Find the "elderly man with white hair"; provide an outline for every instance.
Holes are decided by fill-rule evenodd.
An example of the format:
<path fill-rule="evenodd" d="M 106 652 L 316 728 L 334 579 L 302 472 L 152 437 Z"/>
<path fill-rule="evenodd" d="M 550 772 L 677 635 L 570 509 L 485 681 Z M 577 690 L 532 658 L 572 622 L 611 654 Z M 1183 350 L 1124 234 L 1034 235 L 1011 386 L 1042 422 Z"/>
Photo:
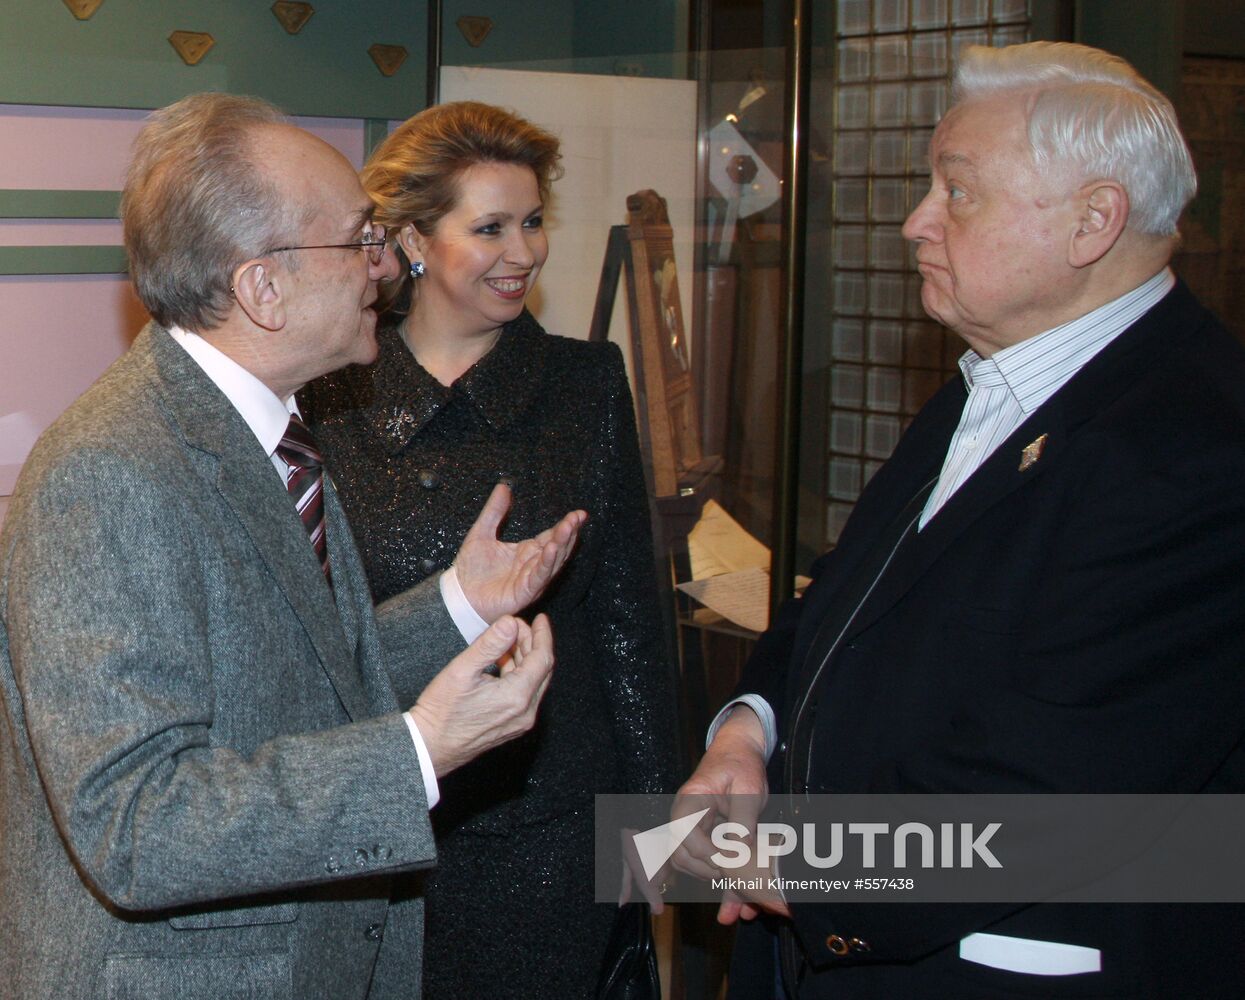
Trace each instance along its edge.
<path fill-rule="evenodd" d="M 1196 189 L 1193 165 L 1170 102 L 1121 59 L 1081 45 L 1034 43 L 999 49 L 969 47 L 959 59 L 952 106 L 932 137 L 930 188 L 903 228 L 915 245 L 926 312 L 967 341 L 961 373 L 928 403 L 863 494 L 835 549 L 816 563 L 812 587 L 785 608 L 758 646 L 736 696 L 715 721 L 707 751 L 684 793 L 1152 793 L 1245 792 L 1245 352 L 1169 270 L 1180 213 Z M 1245 919 L 1239 906 L 798 903 L 727 895 L 718 918 L 727 924 L 744 917 L 732 971 L 732 995 L 847 998 L 1238 997 L 1245 995 Z M 676 866 L 704 877 L 714 873 L 702 840 L 693 835 L 675 856 Z"/>

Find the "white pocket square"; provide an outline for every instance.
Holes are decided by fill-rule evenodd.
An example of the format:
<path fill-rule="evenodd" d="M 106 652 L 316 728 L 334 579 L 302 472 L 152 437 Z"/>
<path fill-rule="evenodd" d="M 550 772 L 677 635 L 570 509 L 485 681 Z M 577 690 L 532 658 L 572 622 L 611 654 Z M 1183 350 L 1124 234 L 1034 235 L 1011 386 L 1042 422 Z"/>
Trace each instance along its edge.
<path fill-rule="evenodd" d="M 1053 976 L 1074 975 L 1101 971 L 1101 952 L 1097 949 L 1076 945 L 975 932 L 961 940 L 958 953 L 962 959 L 1001 970 L 1027 974 Z"/>

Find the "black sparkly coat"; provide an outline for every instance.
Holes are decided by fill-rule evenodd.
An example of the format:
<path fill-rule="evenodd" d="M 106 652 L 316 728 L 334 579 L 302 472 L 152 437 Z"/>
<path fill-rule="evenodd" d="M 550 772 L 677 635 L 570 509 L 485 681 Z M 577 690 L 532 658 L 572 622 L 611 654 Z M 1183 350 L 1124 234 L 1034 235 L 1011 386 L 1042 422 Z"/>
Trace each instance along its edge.
<path fill-rule="evenodd" d="M 590 514 L 573 557 L 533 611 L 548 612 L 555 635 L 556 665 L 535 729 L 446 777 L 434 816 L 440 858 L 428 895 L 427 996 L 485 995 L 463 992 L 507 981 L 507 996 L 575 996 L 590 993 L 610 919 L 606 908 L 592 906 L 593 793 L 670 791 L 675 774 L 674 676 L 662 652 L 649 516 L 628 381 L 617 346 L 548 335 L 527 312 L 505 326 L 495 347 L 448 388 L 419 366 L 390 322 L 378 328 L 379 356 L 375 365 L 347 369 L 307 386 L 299 399 L 349 515 L 377 602 L 447 568 L 494 484 L 503 479 L 512 487 L 513 504 L 502 534 L 507 541 L 530 537 L 579 507 Z M 510 916 L 501 897 L 514 900 Z"/>

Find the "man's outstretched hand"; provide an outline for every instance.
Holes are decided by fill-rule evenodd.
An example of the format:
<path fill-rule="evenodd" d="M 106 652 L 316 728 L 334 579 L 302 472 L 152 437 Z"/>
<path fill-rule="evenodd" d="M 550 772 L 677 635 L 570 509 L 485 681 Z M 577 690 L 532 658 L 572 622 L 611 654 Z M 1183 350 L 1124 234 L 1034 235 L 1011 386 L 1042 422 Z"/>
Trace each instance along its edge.
<path fill-rule="evenodd" d="M 550 680 L 554 660 L 552 634 L 547 616 L 539 615 L 529 627 L 523 620 L 507 616 L 499 619 L 435 676 L 410 710 L 429 753 L 435 774 L 440 778 L 484 752 L 531 729 L 537 717 L 537 709 Z"/>
<path fill-rule="evenodd" d="M 588 518 L 586 512 L 579 510 L 569 513 L 553 526 L 532 538 L 515 543 L 503 542 L 498 537 L 500 527 L 510 507 L 511 496 L 508 486 L 499 483 L 493 490 L 475 522 L 465 537 L 454 562 L 454 568 L 464 595 L 479 616 L 490 623 L 505 615 L 516 614 L 538 599 L 563 566 L 573 550 L 580 528 Z"/>
<path fill-rule="evenodd" d="M 754 833 L 759 813 L 768 794 L 764 731 L 755 713 L 745 706 L 737 706 L 719 729 L 694 773 L 679 790 L 671 813 L 674 820 L 708 807 L 708 812 L 699 826 L 687 836 L 670 860 L 674 868 L 706 881 L 723 875 L 772 876 L 773 871 L 736 869 L 729 872 L 720 871 L 711 860 L 716 850 L 708 834 L 714 824 L 723 820 L 738 823 Z M 761 890 L 745 898 L 727 889 L 723 893 L 718 915 L 718 923 L 731 924 L 740 919 L 751 920 L 763 911 L 790 918 L 790 912 L 780 893 Z M 764 877 L 755 883 L 764 886 L 770 884 Z"/>

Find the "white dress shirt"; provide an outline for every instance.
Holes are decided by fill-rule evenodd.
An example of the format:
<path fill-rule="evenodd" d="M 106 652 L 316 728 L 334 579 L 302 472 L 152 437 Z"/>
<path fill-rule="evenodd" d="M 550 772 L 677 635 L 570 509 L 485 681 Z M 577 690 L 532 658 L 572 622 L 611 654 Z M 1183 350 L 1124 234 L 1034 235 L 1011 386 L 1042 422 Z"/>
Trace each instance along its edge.
<path fill-rule="evenodd" d="M 275 451 L 288 427 L 290 415 L 299 413 L 294 395 L 283 401 L 249 371 L 196 334 L 173 326 L 168 332 L 222 392 L 244 420 L 267 454 L 283 484 L 287 481 L 289 467 Z M 453 621 L 468 644 L 487 629 L 487 623 L 473 610 L 462 589 L 452 566 L 439 580 L 440 592 Z M 439 802 L 439 789 L 429 752 L 412 715 L 408 710 L 403 715 L 416 749 L 430 809 Z"/>
<path fill-rule="evenodd" d="M 958 361 L 969 393 L 959 424 L 951 440 L 938 481 L 923 510 L 918 530 L 924 527 L 964 483 L 1021 424 L 1096 355 L 1169 292 L 1175 283 L 1174 274 L 1166 267 L 1139 287 L 1075 320 L 1049 330 L 983 358 L 970 348 Z"/>

